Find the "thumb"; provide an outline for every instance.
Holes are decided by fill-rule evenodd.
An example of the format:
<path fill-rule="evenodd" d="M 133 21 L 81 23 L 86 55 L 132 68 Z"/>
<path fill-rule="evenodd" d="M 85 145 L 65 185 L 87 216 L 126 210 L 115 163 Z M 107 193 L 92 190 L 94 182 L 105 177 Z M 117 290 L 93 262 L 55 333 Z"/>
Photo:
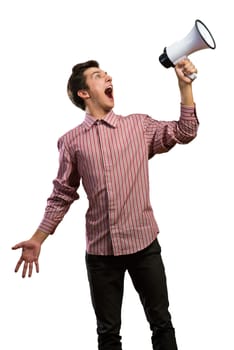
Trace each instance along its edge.
<path fill-rule="evenodd" d="M 12 247 L 12 250 L 16 250 L 17 249 L 25 247 L 24 246 L 24 242 L 21 242 L 17 244 Z"/>

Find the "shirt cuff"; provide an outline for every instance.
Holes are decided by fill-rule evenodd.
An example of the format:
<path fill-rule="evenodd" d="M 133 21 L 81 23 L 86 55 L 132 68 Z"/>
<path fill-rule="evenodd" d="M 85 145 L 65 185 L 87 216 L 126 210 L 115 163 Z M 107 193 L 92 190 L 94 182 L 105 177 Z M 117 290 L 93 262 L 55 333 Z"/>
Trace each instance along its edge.
<path fill-rule="evenodd" d="M 53 234 L 55 231 L 58 225 L 58 223 L 53 221 L 50 219 L 45 217 L 41 222 L 38 228 L 38 230 L 39 230 L 47 234 Z"/>
<path fill-rule="evenodd" d="M 194 120 L 195 118 L 197 122 L 198 121 L 196 111 L 196 107 L 195 103 L 194 106 L 188 106 L 181 103 L 181 118 L 189 120 Z"/>

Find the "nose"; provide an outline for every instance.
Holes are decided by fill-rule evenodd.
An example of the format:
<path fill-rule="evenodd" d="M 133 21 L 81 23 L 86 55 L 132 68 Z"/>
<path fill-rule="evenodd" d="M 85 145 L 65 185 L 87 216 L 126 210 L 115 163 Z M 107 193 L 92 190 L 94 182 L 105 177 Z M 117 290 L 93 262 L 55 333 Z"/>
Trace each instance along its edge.
<path fill-rule="evenodd" d="M 112 77 L 106 72 L 105 71 L 106 82 L 112 82 Z"/>

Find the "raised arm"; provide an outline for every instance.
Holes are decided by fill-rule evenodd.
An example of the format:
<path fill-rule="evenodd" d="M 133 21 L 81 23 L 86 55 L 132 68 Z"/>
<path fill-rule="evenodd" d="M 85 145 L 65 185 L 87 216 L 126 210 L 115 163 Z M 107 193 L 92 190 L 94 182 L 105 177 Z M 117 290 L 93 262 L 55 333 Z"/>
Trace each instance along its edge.
<path fill-rule="evenodd" d="M 181 96 L 181 103 L 187 106 L 194 106 L 193 92 L 192 89 L 192 80 L 186 75 L 189 75 L 193 73 L 197 73 L 197 69 L 189 59 L 183 59 L 175 66 L 175 70 L 178 80 L 179 87 Z"/>
<path fill-rule="evenodd" d="M 168 151 L 178 143 L 181 144 L 185 144 L 190 142 L 196 137 L 199 124 L 196 113 L 196 108 L 193 96 L 192 85 L 192 80 L 186 76 L 193 73 L 197 73 L 197 70 L 191 61 L 187 59 L 183 59 L 176 65 L 175 70 L 178 80 L 179 90 L 180 88 L 181 102 L 180 117 L 178 121 L 162 121 L 156 120 L 148 116 L 144 120 L 144 127 L 145 135 L 149 148 L 149 158 L 153 157 L 157 153 L 163 153 Z M 165 106 L 165 111 L 167 110 L 167 106 Z"/>

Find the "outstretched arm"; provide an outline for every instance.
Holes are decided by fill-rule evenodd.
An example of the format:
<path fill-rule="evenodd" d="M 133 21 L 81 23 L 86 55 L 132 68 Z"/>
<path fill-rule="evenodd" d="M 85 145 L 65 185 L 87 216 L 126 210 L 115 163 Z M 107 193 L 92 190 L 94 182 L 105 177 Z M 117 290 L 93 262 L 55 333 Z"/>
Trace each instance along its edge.
<path fill-rule="evenodd" d="M 39 257 L 41 249 L 42 244 L 48 236 L 49 235 L 39 230 L 37 230 L 33 236 L 28 240 L 19 243 L 12 247 L 13 250 L 18 250 L 16 249 L 22 248 L 22 253 L 20 258 L 17 263 L 15 268 L 15 272 L 19 272 L 18 271 L 23 263 L 22 277 L 24 278 L 27 274 L 28 272 L 28 277 L 32 277 L 33 268 L 34 264 L 37 274 L 39 271 Z"/>
<path fill-rule="evenodd" d="M 28 277 L 32 277 L 33 268 L 35 268 L 37 273 L 39 270 L 39 263 L 38 261 L 41 249 L 41 246 L 45 239 L 54 232 L 57 226 L 61 221 L 68 210 L 73 201 L 79 198 L 78 194 L 76 192 L 80 182 L 80 177 L 78 173 L 76 164 L 74 163 L 71 155 L 60 138 L 59 142 L 60 158 L 58 173 L 57 177 L 54 181 L 54 188 L 52 193 L 48 199 L 43 220 L 34 234 L 30 239 L 19 243 L 12 247 L 13 251 L 22 247 L 22 254 L 15 267 L 15 271 L 17 273 L 23 263 L 22 277 L 25 277 L 28 273 Z"/>

